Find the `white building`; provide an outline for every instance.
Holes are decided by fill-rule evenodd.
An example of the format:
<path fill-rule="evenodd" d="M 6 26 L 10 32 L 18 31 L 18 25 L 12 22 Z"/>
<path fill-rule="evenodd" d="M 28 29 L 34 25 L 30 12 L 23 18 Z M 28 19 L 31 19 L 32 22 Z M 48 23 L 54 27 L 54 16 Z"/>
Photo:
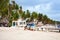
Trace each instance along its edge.
<path fill-rule="evenodd" d="M 12 26 L 15 27 L 24 27 L 28 24 L 26 24 L 26 20 L 19 19 L 16 21 L 12 21 Z"/>
<path fill-rule="evenodd" d="M 44 25 L 40 22 L 39 24 L 38 22 L 37 30 L 47 31 L 51 31 L 55 29 L 55 25 L 52 25 L 48 24 Z"/>

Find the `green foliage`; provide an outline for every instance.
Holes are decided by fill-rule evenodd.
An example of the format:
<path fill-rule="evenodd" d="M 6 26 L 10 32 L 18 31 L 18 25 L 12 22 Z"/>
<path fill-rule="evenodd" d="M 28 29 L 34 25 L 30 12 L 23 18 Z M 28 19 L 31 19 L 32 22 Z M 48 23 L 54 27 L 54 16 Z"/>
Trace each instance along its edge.
<path fill-rule="evenodd" d="M 23 13 L 22 6 L 20 6 L 19 14 L 22 14 Z"/>
<path fill-rule="evenodd" d="M 3 10 L 7 9 L 9 1 L 10 0 L 0 0 L 0 10 L 5 11 Z"/>
<path fill-rule="evenodd" d="M 6 10 L 8 10 L 8 6 L 9 0 L 2 0 L 4 1 L 0 0 L 0 10 L 1 16 L 6 15 L 8 11 Z"/>
<path fill-rule="evenodd" d="M 12 12 L 12 18 L 13 20 L 17 20 L 19 17 L 18 13 L 16 12 L 17 13 Z"/>
<path fill-rule="evenodd" d="M 38 16 L 36 12 L 32 12 L 32 15 L 31 16 L 35 19 L 37 19 L 37 15 Z"/>
<path fill-rule="evenodd" d="M 26 19 L 25 10 L 21 15 L 22 20 L 23 19 Z"/>
<path fill-rule="evenodd" d="M 37 20 L 38 18 L 38 21 L 42 21 L 43 15 L 44 14 L 39 13 L 38 16 Z"/>
<path fill-rule="evenodd" d="M 17 3 L 15 9 L 18 10 L 19 9 L 19 5 L 18 7 Z"/>
<path fill-rule="evenodd" d="M 30 18 L 30 13 L 28 9 L 26 12 L 26 18 Z"/>

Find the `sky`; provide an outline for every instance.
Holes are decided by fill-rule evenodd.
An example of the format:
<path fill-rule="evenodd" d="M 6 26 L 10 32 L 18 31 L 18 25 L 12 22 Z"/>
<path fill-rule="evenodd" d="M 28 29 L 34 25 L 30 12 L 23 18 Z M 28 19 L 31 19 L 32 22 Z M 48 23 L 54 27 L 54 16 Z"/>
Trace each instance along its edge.
<path fill-rule="evenodd" d="M 51 19 L 58 21 L 60 21 L 60 0 L 15 0 L 16 3 L 20 6 L 22 6 L 24 11 L 28 10 L 27 9 L 31 11 L 29 12 L 37 11 L 35 12 L 39 12 L 45 15 L 46 15 Z"/>

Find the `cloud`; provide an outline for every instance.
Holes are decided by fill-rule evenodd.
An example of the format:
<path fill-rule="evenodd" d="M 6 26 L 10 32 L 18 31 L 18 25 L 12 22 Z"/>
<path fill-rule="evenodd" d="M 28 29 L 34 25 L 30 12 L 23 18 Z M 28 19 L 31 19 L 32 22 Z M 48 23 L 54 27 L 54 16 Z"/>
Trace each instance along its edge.
<path fill-rule="evenodd" d="M 49 11 L 51 10 L 51 4 L 53 3 L 47 3 L 45 4 L 40 4 L 33 6 L 26 6 L 22 9 L 26 10 L 29 9 L 30 11 L 34 11 L 44 13 L 44 14 Z"/>

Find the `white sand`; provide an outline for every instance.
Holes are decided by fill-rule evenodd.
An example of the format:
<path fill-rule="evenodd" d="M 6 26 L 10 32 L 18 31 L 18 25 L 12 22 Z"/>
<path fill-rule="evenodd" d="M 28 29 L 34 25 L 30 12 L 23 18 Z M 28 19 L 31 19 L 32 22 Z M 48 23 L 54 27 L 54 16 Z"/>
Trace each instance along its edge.
<path fill-rule="evenodd" d="M 52 32 L 47 32 L 35 31 L 23 30 L 22 30 L 19 28 L 6 28 L 2 27 L 2 29 L 0 26 L 0 40 L 60 40 L 60 33 Z"/>

